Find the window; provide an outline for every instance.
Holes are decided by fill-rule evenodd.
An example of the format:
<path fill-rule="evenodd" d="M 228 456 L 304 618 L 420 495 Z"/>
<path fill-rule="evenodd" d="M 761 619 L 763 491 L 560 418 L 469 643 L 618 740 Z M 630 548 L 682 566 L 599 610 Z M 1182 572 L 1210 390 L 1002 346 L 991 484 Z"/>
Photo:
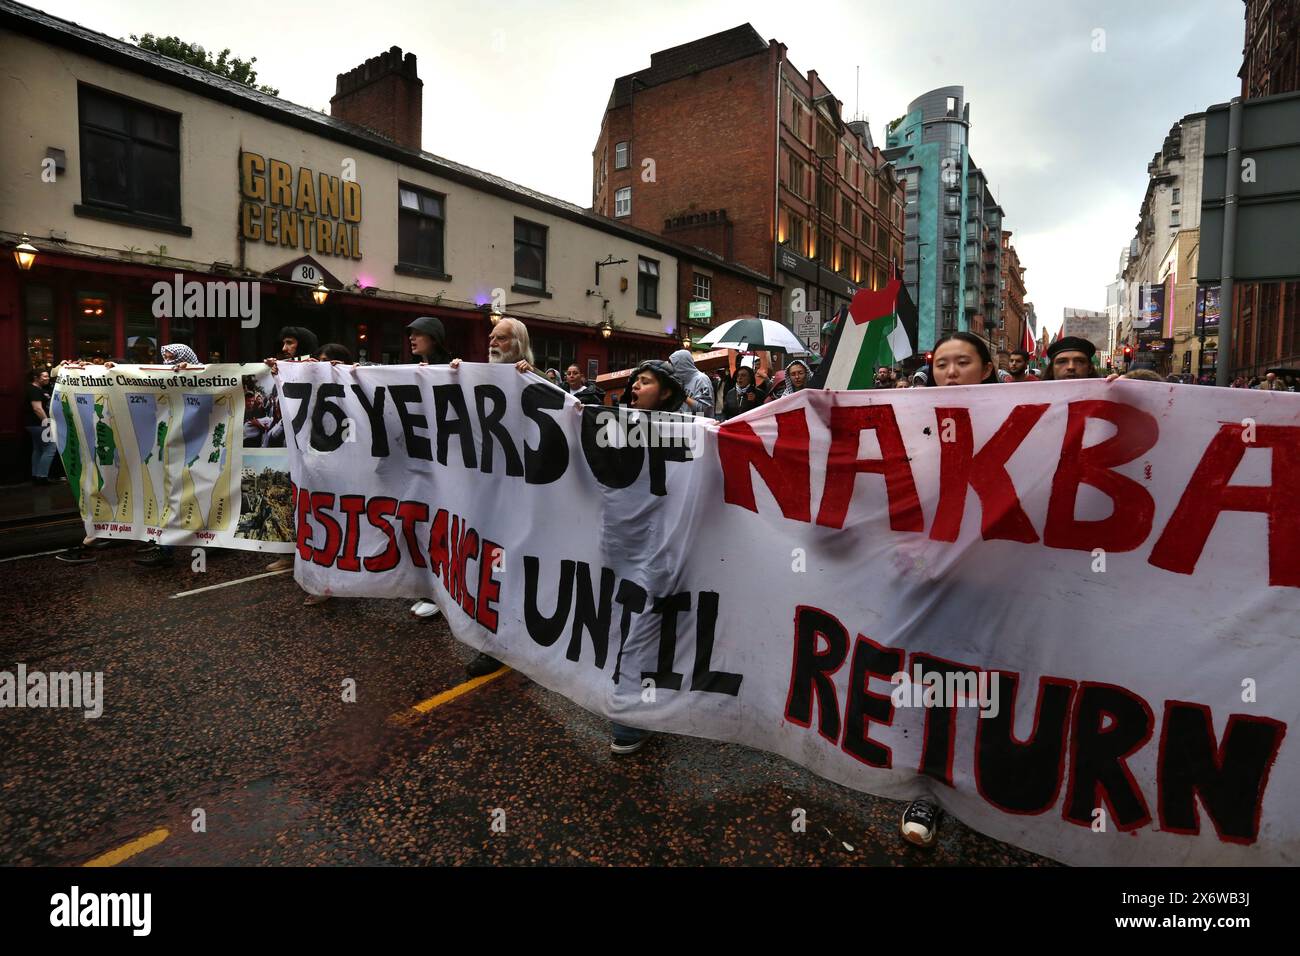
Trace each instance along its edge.
<path fill-rule="evenodd" d="M 77 293 L 74 317 L 75 352 L 78 358 L 88 360 L 98 353 L 110 358 L 113 353 L 113 342 L 112 313 L 108 293 L 89 291 Z"/>
<path fill-rule="evenodd" d="M 615 201 L 614 214 L 616 218 L 629 216 L 631 212 L 631 187 L 625 187 L 615 191 Z"/>
<path fill-rule="evenodd" d="M 25 304 L 24 317 L 28 369 L 53 367 L 57 360 L 54 317 L 54 295 L 51 287 L 29 284 L 25 290 Z"/>
<path fill-rule="evenodd" d="M 576 349 L 573 342 L 555 338 L 545 337 L 531 337 L 530 342 L 534 354 L 535 364 L 539 369 L 555 368 L 559 370 L 562 376 L 569 365 L 574 364 L 576 359 Z"/>
<path fill-rule="evenodd" d="M 819 176 L 818 179 L 817 194 L 818 204 L 820 212 L 833 217 L 834 214 L 833 189 L 830 182 L 826 179 Z"/>
<path fill-rule="evenodd" d="M 793 213 L 788 213 L 788 228 L 786 234 L 786 243 L 800 255 L 807 255 L 807 238 L 804 219 Z"/>
<path fill-rule="evenodd" d="M 836 153 L 836 137 L 831 127 L 826 122 L 817 122 L 817 153 L 824 157 L 834 157 Z"/>
<path fill-rule="evenodd" d="M 697 301 L 707 301 L 711 300 L 711 276 L 698 273 L 694 273 L 693 280 L 692 300 Z"/>
<path fill-rule="evenodd" d="M 153 296 L 146 294 L 131 294 L 126 299 L 125 319 L 126 347 L 126 361 L 135 364 L 150 364 L 160 360 L 159 319 L 153 315 L 152 308 Z M 221 323 L 213 323 L 214 328 Z"/>
<path fill-rule="evenodd" d="M 445 196 L 399 183 L 399 242 L 398 263 L 427 269 L 440 274 L 444 273 Z"/>
<path fill-rule="evenodd" d="M 864 213 L 862 217 L 862 223 L 861 234 L 863 241 L 869 245 L 872 241 L 873 229 L 873 222 L 870 216 Z"/>
<path fill-rule="evenodd" d="M 515 284 L 526 289 L 544 292 L 546 279 L 546 255 L 547 227 L 520 219 L 515 219 Z"/>
<path fill-rule="evenodd" d="M 824 231 L 819 233 L 819 238 L 816 258 L 824 265 L 830 265 L 833 253 L 833 248 L 831 236 Z"/>
<path fill-rule="evenodd" d="M 789 159 L 789 167 L 788 186 L 792 192 L 804 199 L 808 198 L 808 166 L 801 160 L 791 155 Z"/>
<path fill-rule="evenodd" d="M 959 195 L 949 195 L 945 197 L 945 212 L 952 215 L 959 215 L 961 208 L 961 199 Z"/>
<path fill-rule="evenodd" d="M 1170 222 L 1171 226 L 1180 226 L 1180 209 L 1173 209 L 1170 213 Z"/>
<path fill-rule="evenodd" d="M 846 277 L 851 274 L 851 256 L 848 246 L 841 243 L 838 248 L 838 254 L 834 265 L 835 271 Z"/>
<path fill-rule="evenodd" d="M 628 157 L 629 143 L 626 141 L 615 144 L 615 169 L 627 169 L 629 164 Z"/>
<path fill-rule="evenodd" d="M 658 315 L 658 306 L 659 262 L 641 256 L 638 261 L 638 311 Z"/>
<path fill-rule="evenodd" d="M 757 318 L 764 319 L 770 318 L 771 310 L 771 295 L 768 293 L 758 293 Z"/>
<path fill-rule="evenodd" d="M 952 96 L 946 97 L 946 114 L 949 116 L 956 116 L 957 106 L 957 98 Z"/>
<path fill-rule="evenodd" d="M 841 197 L 841 222 L 848 230 L 853 231 L 855 226 L 853 206 L 849 198 Z"/>
<path fill-rule="evenodd" d="M 86 205 L 178 224 L 180 220 L 179 116 L 82 85 L 79 89 L 82 202 Z"/>
<path fill-rule="evenodd" d="M 1179 204 L 1181 200 L 1181 189 L 1175 186 L 1172 190 L 1172 204 Z"/>

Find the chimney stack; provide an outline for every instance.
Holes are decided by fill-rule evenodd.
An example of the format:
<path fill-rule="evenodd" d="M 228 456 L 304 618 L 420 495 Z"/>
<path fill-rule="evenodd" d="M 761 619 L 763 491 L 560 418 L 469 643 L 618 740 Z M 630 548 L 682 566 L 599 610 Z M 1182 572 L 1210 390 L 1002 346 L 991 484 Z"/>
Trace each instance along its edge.
<path fill-rule="evenodd" d="M 405 147 L 415 150 L 421 150 L 422 81 L 417 77 L 416 56 L 412 53 L 402 54 L 400 47 L 395 46 L 347 72 L 337 75 L 336 93 L 330 100 L 331 115 L 369 129 Z"/>

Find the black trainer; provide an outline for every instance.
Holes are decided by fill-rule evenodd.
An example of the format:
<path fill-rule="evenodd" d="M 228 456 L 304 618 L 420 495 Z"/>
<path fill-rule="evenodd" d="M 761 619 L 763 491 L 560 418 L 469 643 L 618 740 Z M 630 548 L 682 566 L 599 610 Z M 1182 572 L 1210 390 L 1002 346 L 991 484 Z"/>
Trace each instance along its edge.
<path fill-rule="evenodd" d="M 900 832 L 904 839 L 919 846 L 927 847 L 932 845 L 937 835 L 938 824 L 942 811 L 935 802 L 925 799 L 917 799 L 908 804 L 901 819 Z"/>
<path fill-rule="evenodd" d="M 480 652 L 466 667 L 466 673 L 473 678 L 491 674 L 503 666 L 502 662 L 484 653 Z"/>
<path fill-rule="evenodd" d="M 173 565 L 173 553 L 168 549 L 155 546 L 152 550 L 133 559 L 135 564 L 146 567 L 167 567 Z"/>
<path fill-rule="evenodd" d="M 83 546 L 76 546 L 56 555 L 56 559 L 62 562 L 73 564 L 79 564 L 92 563 L 97 560 L 96 555 L 92 554 Z"/>

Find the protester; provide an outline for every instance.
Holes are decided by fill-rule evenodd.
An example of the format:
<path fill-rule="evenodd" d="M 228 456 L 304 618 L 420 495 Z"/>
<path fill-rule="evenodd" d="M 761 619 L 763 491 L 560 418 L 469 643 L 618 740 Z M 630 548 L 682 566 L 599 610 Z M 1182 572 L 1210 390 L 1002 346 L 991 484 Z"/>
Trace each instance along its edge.
<path fill-rule="evenodd" d="M 286 326 L 281 329 L 278 337 L 281 343 L 282 356 L 284 359 L 295 360 L 316 355 L 319 350 L 318 338 L 314 333 L 303 327 Z"/>
<path fill-rule="evenodd" d="M 894 387 L 897 389 L 902 389 L 911 388 L 912 386 L 911 382 L 905 377 L 901 377 L 895 383 Z"/>
<path fill-rule="evenodd" d="M 1009 377 L 1008 381 L 1021 383 L 1026 382 L 1032 382 L 1036 380 L 1029 372 L 1029 353 L 1021 348 L 1009 353 L 1007 360 L 1007 367 L 1006 371 Z"/>
<path fill-rule="evenodd" d="M 711 417 L 713 413 L 714 395 L 712 383 L 707 375 L 698 369 L 690 351 L 686 349 L 680 349 L 671 353 L 669 361 L 676 379 L 683 389 L 685 396 L 682 406 L 679 410 L 684 413 Z"/>
<path fill-rule="evenodd" d="M 563 379 L 558 369 L 552 368 L 548 368 L 545 373 L 546 379 L 552 384 L 560 388 L 564 388 Z"/>
<path fill-rule="evenodd" d="M 50 378 L 46 369 L 32 369 L 24 398 L 26 427 L 32 442 L 31 468 L 33 485 L 47 485 L 52 483 L 48 473 L 56 450 L 54 442 L 47 439 L 46 434 L 49 417 L 50 390 L 49 386 Z"/>
<path fill-rule="evenodd" d="M 1277 378 L 1276 372 L 1268 372 L 1258 386 L 1258 390 L 1271 391 L 1286 391 L 1285 387 Z"/>
<path fill-rule="evenodd" d="M 566 369 L 563 386 L 566 391 L 584 405 L 604 405 L 605 392 L 594 384 L 587 381 L 583 375 L 578 365 L 572 364 Z"/>
<path fill-rule="evenodd" d="M 1159 382 L 1167 381 L 1153 370 L 1143 368 L 1141 369 L 1135 369 L 1124 374 L 1122 377 L 1128 379 Z"/>
<path fill-rule="evenodd" d="M 339 343 L 327 343 L 321 347 L 317 355 L 318 360 L 353 364 L 353 359 L 350 350 L 345 346 Z"/>
<path fill-rule="evenodd" d="M 442 322 L 435 317 L 420 316 L 407 325 L 410 353 L 425 364 L 449 364 L 451 357 L 445 346 L 445 330 Z"/>
<path fill-rule="evenodd" d="M 648 361 L 640 364 L 634 371 L 630 387 L 631 396 L 630 406 L 638 411 L 657 412 L 674 412 L 682 407 L 686 392 L 677 377 L 674 365 L 664 361 Z M 611 753 L 619 755 L 630 754 L 640 749 L 653 732 L 624 725 L 617 722 L 611 722 Z"/>
<path fill-rule="evenodd" d="M 1096 346 L 1086 339 L 1073 336 L 1066 336 L 1052 343 L 1048 348 L 1047 380 L 1069 380 L 1099 377 L 1092 360 L 1096 353 Z"/>
<path fill-rule="evenodd" d="M 734 386 L 727 392 L 723 409 L 723 420 L 728 420 L 759 406 L 765 396 L 754 383 L 754 372 L 749 366 L 742 366 L 736 370 Z"/>

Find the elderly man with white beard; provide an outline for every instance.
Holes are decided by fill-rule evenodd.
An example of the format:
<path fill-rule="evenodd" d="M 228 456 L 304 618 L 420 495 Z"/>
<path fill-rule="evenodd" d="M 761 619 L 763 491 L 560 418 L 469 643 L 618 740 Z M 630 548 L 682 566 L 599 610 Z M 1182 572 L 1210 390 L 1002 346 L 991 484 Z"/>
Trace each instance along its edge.
<path fill-rule="evenodd" d="M 493 364 L 513 363 L 520 373 L 532 373 L 543 381 L 549 381 L 533 367 L 533 355 L 526 326 L 519 320 L 507 317 L 499 319 L 492 328 L 489 336 L 488 361 Z M 502 662 L 480 651 L 466 667 L 467 676 L 477 677 L 492 673 L 502 667 Z M 459 368 L 461 361 L 458 357 L 449 363 L 453 370 Z"/>

